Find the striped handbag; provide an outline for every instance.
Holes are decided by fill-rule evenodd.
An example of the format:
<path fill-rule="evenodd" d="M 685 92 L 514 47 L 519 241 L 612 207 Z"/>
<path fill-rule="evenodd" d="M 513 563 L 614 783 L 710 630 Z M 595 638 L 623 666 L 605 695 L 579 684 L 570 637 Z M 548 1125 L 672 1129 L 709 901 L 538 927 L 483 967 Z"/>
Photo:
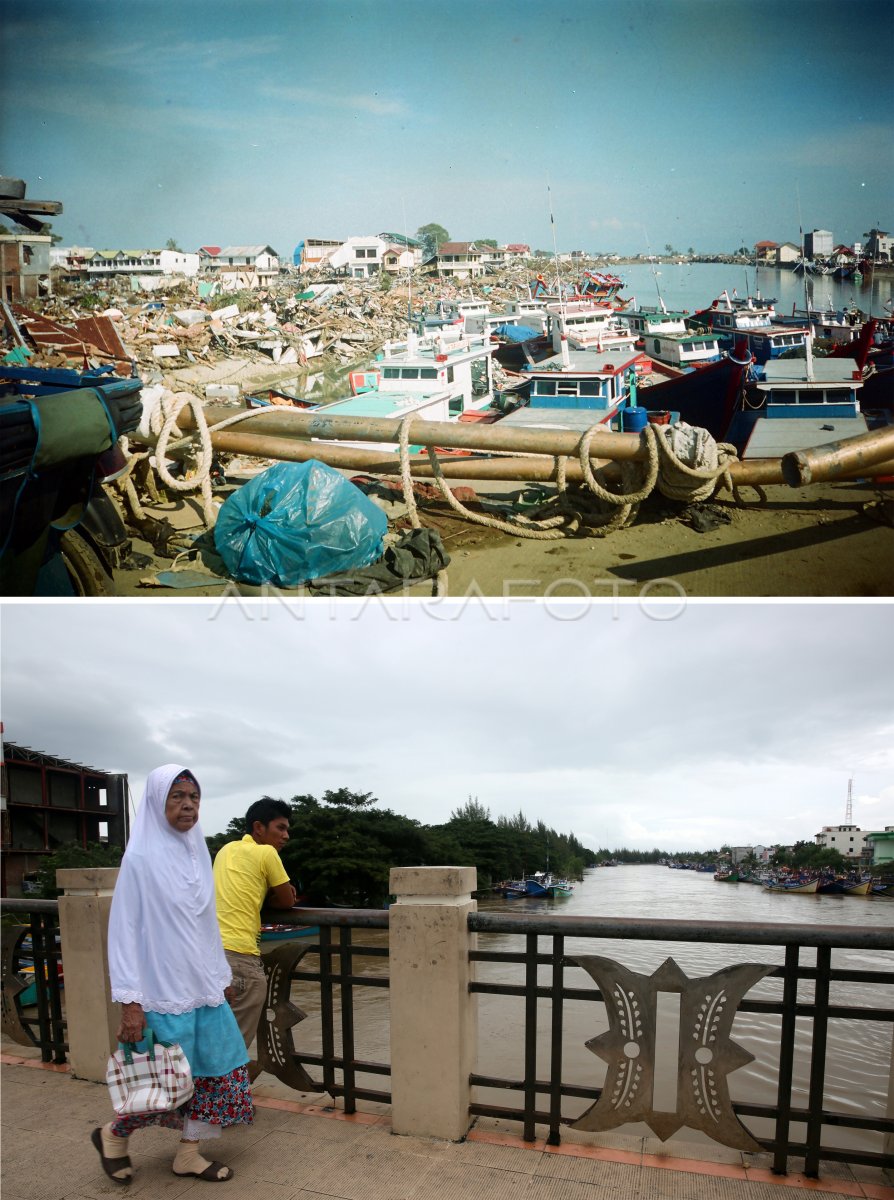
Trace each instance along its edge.
<path fill-rule="evenodd" d="M 144 1031 L 145 1052 L 136 1051 L 135 1043 L 121 1043 L 108 1060 L 106 1078 L 113 1108 L 118 1115 L 165 1112 L 177 1109 L 191 1097 L 194 1089 L 190 1066 L 180 1044 L 163 1042 L 156 1039 L 151 1029 Z"/>

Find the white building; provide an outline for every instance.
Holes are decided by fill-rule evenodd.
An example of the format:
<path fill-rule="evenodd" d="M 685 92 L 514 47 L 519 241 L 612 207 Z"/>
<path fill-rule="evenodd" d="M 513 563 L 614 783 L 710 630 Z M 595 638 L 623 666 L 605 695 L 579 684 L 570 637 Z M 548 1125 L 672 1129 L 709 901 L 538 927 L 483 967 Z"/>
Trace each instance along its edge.
<path fill-rule="evenodd" d="M 388 249 L 388 243 L 378 235 L 363 237 L 350 237 L 328 256 L 326 265 L 336 271 L 344 271 L 353 278 L 368 278 L 378 274 L 382 267 L 383 257 Z"/>
<path fill-rule="evenodd" d="M 834 243 L 832 231 L 815 229 L 804 235 L 804 249 L 805 257 L 810 260 L 831 255 Z"/>
<path fill-rule="evenodd" d="M 117 275 L 128 275 L 134 277 L 161 277 L 177 275 L 192 277 L 199 272 L 199 255 L 173 250 L 97 250 L 85 261 L 88 279 L 97 280 Z M 68 254 L 68 263 L 78 262 L 77 248 L 72 247 Z"/>
<path fill-rule="evenodd" d="M 864 855 L 871 853 L 871 846 L 868 840 L 868 835 L 861 831 L 857 825 L 839 825 L 837 826 L 824 826 L 821 832 L 815 835 L 816 844 L 825 848 L 836 850 L 847 858 L 858 859 Z"/>

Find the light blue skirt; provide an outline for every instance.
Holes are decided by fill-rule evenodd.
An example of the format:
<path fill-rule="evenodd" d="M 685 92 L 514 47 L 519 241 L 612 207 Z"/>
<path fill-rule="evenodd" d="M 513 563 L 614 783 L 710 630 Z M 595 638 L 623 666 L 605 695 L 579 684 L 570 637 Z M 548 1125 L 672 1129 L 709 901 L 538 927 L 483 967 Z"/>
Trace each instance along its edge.
<path fill-rule="evenodd" d="M 235 1017 L 227 1002 L 215 1007 L 202 1007 L 183 1014 L 164 1014 L 152 1011 L 145 1012 L 146 1024 L 152 1029 L 157 1040 L 180 1043 L 190 1065 L 193 1077 L 214 1077 L 226 1075 L 249 1061 L 246 1046 Z M 137 1048 L 144 1048 L 140 1042 Z"/>

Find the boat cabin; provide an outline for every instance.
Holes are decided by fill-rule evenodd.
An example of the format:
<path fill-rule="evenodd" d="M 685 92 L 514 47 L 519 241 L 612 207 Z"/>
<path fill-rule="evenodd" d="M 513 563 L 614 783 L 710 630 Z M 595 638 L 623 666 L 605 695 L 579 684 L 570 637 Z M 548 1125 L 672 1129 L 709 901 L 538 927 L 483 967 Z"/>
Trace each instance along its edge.
<path fill-rule="evenodd" d="M 375 365 L 380 374 L 382 391 L 408 393 L 429 393 L 446 389 L 450 395 L 450 410 L 447 419 L 458 418 L 464 411 L 488 408 L 494 399 L 492 357 L 495 348 L 486 335 L 449 339 L 439 336 L 421 337 L 411 334 L 407 341 L 385 343 Z"/>
<path fill-rule="evenodd" d="M 738 332 L 736 336 L 738 341 L 744 341 L 757 364 L 764 364 L 783 355 L 790 355 L 794 352 L 806 352 L 806 341 L 809 329 L 774 324 L 764 328 Z"/>
<path fill-rule="evenodd" d="M 572 301 L 564 304 L 554 303 L 547 305 L 550 331 L 554 350 L 559 352 L 564 338 L 571 350 L 598 349 L 611 345 L 632 350 L 637 336 L 621 321 L 615 309 L 585 301 Z"/>
<path fill-rule="evenodd" d="M 584 429 L 595 423 L 611 423 L 630 400 L 630 376 L 645 369 L 647 361 L 643 355 L 619 350 L 581 350 L 552 356 L 528 368 L 525 373 L 530 379 L 528 410 L 584 410 Z"/>
<path fill-rule="evenodd" d="M 720 361 L 722 355 L 718 336 L 713 333 L 656 332 L 642 339 L 644 350 L 652 358 L 682 369 L 693 368 Z"/>
<path fill-rule="evenodd" d="M 642 338 L 649 334 L 668 333 L 685 333 L 687 329 L 686 322 L 686 314 L 682 312 L 671 312 L 659 307 L 641 306 L 633 308 L 619 310 L 618 315 L 630 330 Z"/>
<path fill-rule="evenodd" d="M 755 386 L 764 403 L 757 413 L 743 452 L 742 458 L 780 457 L 788 452 L 821 445 L 867 432 L 867 422 L 860 409 L 859 394 L 863 385 L 862 374 L 849 359 L 824 358 L 809 360 L 769 360 L 764 367 L 764 380 Z"/>
<path fill-rule="evenodd" d="M 765 363 L 764 380 L 756 385 L 757 391 L 763 395 L 765 402 L 764 415 L 771 419 L 794 417 L 854 417 L 860 414 L 859 391 L 863 385 L 862 375 L 853 360 L 844 358 L 811 359 L 809 372 L 805 360 L 779 360 Z"/>
<path fill-rule="evenodd" d="M 448 390 L 435 391 L 426 394 L 418 392 L 371 390 L 323 405 L 317 411 L 321 417 L 342 416 L 361 418 L 391 418 L 399 420 L 411 414 L 423 420 L 444 421 L 455 419 L 454 398 Z M 338 445 L 384 452 L 397 451 L 400 442 L 396 439 L 393 443 L 337 441 Z M 314 438 L 315 441 L 327 442 L 326 438 Z"/>

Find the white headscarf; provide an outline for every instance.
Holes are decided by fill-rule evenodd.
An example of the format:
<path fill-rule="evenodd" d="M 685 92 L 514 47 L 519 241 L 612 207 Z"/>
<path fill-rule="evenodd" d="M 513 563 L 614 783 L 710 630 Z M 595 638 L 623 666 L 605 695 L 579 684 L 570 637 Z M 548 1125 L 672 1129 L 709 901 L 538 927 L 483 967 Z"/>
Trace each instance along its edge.
<path fill-rule="evenodd" d="M 216 916 L 212 870 L 209 852 L 198 822 L 187 832 L 176 831 L 165 818 L 165 804 L 173 783 L 185 768 L 171 763 L 151 771 L 120 868 L 111 906 L 108 945 L 112 999 L 123 1003 L 137 1002 L 146 1010 L 171 1014 L 185 1013 L 201 1006 L 219 1006 L 232 974 L 225 957 Z"/>

